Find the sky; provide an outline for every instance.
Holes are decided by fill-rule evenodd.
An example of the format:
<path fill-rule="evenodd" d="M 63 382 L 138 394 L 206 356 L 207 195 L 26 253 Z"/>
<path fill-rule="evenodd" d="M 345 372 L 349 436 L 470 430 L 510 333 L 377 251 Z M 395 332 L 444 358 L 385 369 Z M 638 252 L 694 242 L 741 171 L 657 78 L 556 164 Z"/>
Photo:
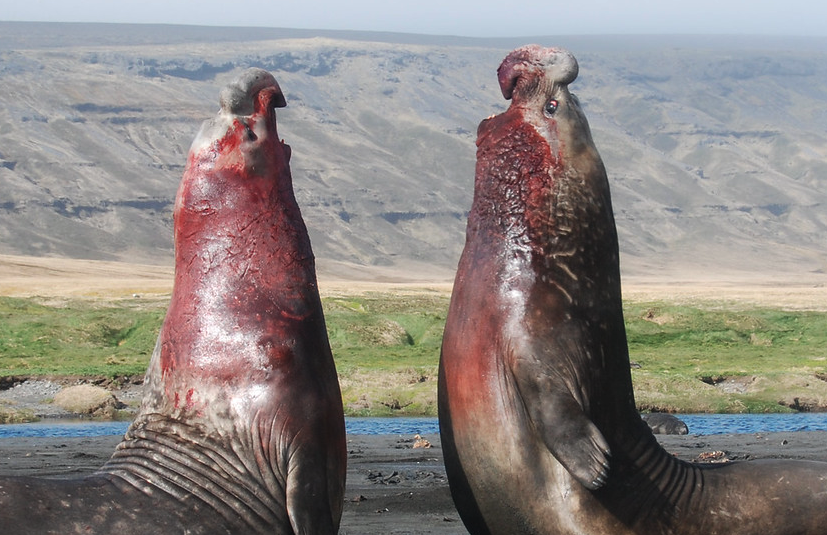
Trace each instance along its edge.
<path fill-rule="evenodd" d="M 565 1 L 503 0 L 496 2 L 475 0 L 254 0 L 0 0 L 0 21 L 116 22 L 182 24 L 220 26 L 258 26 L 287 28 L 380 31 L 475 37 L 513 37 L 547 35 L 612 34 L 683 34 L 794 35 L 827 36 L 827 3 L 814 0 L 663 0 L 569 0 Z"/>

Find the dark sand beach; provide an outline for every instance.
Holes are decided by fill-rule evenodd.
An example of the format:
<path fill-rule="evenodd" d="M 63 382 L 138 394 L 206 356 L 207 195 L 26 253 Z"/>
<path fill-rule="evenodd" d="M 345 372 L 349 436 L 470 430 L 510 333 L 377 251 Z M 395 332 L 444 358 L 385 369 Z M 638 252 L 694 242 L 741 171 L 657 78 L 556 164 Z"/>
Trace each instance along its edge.
<path fill-rule="evenodd" d="M 413 448 L 415 437 L 394 435 L 349 435 L 348 440 L 348 477 L 343 518 L 340 531 L 341 535 L 394 534 L 466 534 L 450 498 L 438 435 L 423 436 L 431 443 L 431 448 Z M 729 461 L 768 458 L 791 458 L 827 461 L 827 432 L 785 432 L 735 435 L 707 435 L 663 436 L 659 438 L 667 450 L 687 461 Z M 0 438 L 0 475 L 31 475 L 51 477 L 76 477 L 92 472 L 109 458 L 120 437 L 112 436 L 96 438 Z"/>

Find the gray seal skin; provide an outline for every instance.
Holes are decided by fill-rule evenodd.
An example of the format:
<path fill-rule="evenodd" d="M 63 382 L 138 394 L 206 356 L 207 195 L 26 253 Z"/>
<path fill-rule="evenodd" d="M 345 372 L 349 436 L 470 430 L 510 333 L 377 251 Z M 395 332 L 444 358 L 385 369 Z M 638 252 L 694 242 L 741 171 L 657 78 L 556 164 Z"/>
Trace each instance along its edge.
<path fill-rule="evenodd" d="M 206 122 L 193 143 L 175 205 L 176 272 L 172 298 L 146 376 L 147 391 L 138 415 L 110 460 L 99 472 L 80 480 L 0 478 L 0 531 L 18 534 L 295 534 L 332 535 L 337 533 L 343 505 L 346 462 L 346 442 L 341 397 L 316 283 L 315 264 L 307 232 L 293 193 L 289 161 L 291 149 L 278 138 L 275 109 L 286 104 L 277 82 L 268 72 L 252 68 L 221 93 L 221 109 L 214 120 Z"/>
<path fill-rule="evenodd" d="M 575 58 L 565 50 L 527 46 L 508 54 L 498 71 L 503 96 L 513 101 L 506 112 L 483 121 L 479 127 L 474 199 L 468 220 L 466 244 L 459 263 L 445 329 L 439 371 L 439 416 L 446 469 L 454 502 L 471 535 L 631 534 L 650 535 L 827 534 L 827 463 L 800 461 L 756 461 L 707 466 L 681 462 L 661 448 L 635 408 L 622 308 L 618 248 L 607 177 L 580 105 L 568 88 L 579 72 Z"/>
<path fill-rule="evenodd" d="M 641 414 L 642 419 L 646 422 L 654 434 L 673 435 L 687 435 L 689 430 L 686 424 L 674 415 L 662 413 Z"/>

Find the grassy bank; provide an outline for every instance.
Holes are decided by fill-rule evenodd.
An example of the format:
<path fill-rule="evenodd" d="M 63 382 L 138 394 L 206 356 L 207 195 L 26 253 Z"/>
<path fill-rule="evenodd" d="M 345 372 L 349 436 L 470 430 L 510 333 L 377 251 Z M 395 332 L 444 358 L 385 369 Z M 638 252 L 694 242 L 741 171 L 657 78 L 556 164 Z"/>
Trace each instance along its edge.
<path fill-rule="evenodd" d="M 56 303 L 45 303 L 35 299 L 0 297 L 0 375 L 104 375 L 111 376 L 141 374 L 145 372 L 165 311 L 166 301 L 147 302 L 135 299 L 103 304 L 90 300 L 75 300 Z"/>
<path fill-rule="evenodd" d="M 685 412 L 774 412 L 786 410 L 827 410 L 827 312 L 797 312 L 757 308 L 743 309 L 677 306 L 661 303 L 627 303 L 625 312 L 631 359 L 641 367 L 633 369 L 637 403 L 644 409 Z"/>
<path fill-rule="evenodd" d="M 707 303 L 680 306 L 664 302 L 628 302 L 625 308 L 637 403 L 642 409 L 684 412 L 756 412 L 827 408 L 827 312 L 796 312 L 759 308 L 720 307 Z M 436 380 L 440 341 L 449 299 L 446 294 L 422 292 L 408 295 L 372 294 L 324 298 L 324 304 L 330 339 L 339 372 L 346 412 L 351 415 L 434 415 L 436 411 Z M 70 301 L 50 304 L 37 299 L 0 298 L 0 376 L 63 375 L 102 375 L 112 377 L 144 373 L 165 311 L 166 301 L 128 300 L 108 302 Z"/>

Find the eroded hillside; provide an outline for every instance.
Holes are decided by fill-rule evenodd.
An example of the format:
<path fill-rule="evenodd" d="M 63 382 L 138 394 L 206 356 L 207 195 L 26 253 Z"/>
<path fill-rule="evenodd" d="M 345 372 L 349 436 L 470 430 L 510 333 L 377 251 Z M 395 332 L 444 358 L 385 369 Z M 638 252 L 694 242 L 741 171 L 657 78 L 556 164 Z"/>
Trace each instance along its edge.
<path fill-rule="evenodd" d="M 175 27 L 127 27 L 122 42 L 108 25 L 79 37 L 69 25 L 50 25 L 66 33 L 64 46 L 20 32 L 22 26 L 6 24 L 0 45 L 0 253 L 168 263 L 171 256 L 171 208 L 189 145 L 201 122 L 217 111 L 217 92 L 243 69 L 254 65 L 274 72 L 286 95 L 288 107 L 279 111 L 279 132 L 293 148 L 292 166 L 297 195 L 322 267 L 350 264 L 451 273 L 463 244 L 465 219 L 472 195 L 475 128 L 480 120 L 506 108 L 496 83 L 496 66 L 514 44 L 502 41 L 418 39 L 406 36 L 279 37 L 258 30 L 245 40 L 243 29 L 201 30 L 165 38 Z M 827 271 L 827 127 L 827 49 L 822 42 L 709 41 L 665 37 L 647 40 L 584 38 L 542 38 L 541 44 L 567 46 L 579 57 L 581 77 L 571 86 L 583 102 L 611 178 L 625 272 L 633 274 L 742 271 L 787 273 L 797 277 Z"/>

